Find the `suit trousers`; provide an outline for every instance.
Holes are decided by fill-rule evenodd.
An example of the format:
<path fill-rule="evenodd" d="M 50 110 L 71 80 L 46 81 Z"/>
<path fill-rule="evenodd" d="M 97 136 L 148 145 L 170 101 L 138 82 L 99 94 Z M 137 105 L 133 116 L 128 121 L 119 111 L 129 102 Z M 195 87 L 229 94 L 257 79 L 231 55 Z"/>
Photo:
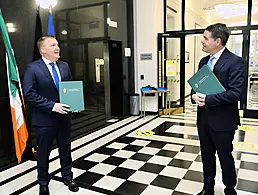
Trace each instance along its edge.
<path fill-rule="evenodd" d="M 61 172 L 63 180 L 70 180 L 73 178 L 73 174 L 71 170 L 72 166 L 71 149 L 71 136 L 70 127 L 65 126 L 61 124 L 62 125 L 48 126 L 44 127 L 40 126 L 34 126 L 34 128 L 36 132 L 38 148 L 37 153 L 37 161 L 38 179 L 38 183 L 42 185 L 48 185 L 50 178 L 48 171 L 49 167 L 49 159 L 50 153 L 52 149 L 53 141 L 56 137 L 56 141 L 59 153 L 61 168 Z"/>
<path fill-rule="evenodd" d="M 215 153 L 217 152 L 222 170 L 222 176 L 223 182 L 226 187 L 225 192 L 226 195 L 235 195 L 236 193 L 235 189 L 236 183 L 236 173 L 234 159 L 232 155 L 233 147 L 232 142 L 234 138 L 235 131 L 215 131 L 209 126 L 208 121 L 208 115 L 204 112 L 202 112 L 200 118 L 198 125 L 198 132 L 200 141 L 203 166 L 204 182 L 204 190 L 214 190 L 216 171 L 216 158 Z"/>

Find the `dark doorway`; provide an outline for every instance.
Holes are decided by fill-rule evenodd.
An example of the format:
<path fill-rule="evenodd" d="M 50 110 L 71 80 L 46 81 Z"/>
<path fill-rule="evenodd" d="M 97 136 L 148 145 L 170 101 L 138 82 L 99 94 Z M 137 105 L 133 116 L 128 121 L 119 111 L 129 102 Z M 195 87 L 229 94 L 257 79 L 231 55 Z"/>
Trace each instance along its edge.
<path fill-rule="evenodd" d="M 124 115 L 123 110 L 123 99 L 124 95 L 123 82 L 123 72 L 122 51 L 122 42 L 120 41 L 116 41 L 110 40 L 108 41 L 109 57 L 109 63 L 110 83 L 110 89 L 111 109 L 111 116 L 121 117 Z"/>

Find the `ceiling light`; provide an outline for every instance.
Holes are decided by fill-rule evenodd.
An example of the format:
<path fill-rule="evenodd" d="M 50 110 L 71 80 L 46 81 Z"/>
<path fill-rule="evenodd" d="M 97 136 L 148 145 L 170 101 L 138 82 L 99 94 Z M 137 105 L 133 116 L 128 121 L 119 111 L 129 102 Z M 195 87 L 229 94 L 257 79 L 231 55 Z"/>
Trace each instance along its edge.
<path fill-rule="evenodd" d="M 11 33 L 14 32 L 17 30 L 15 28 L 11 27 L 9 28 L 10 27 L 6 28 L 9 30 L 7 31 Z"/>
<path fill-rule="evenodd" d="M 56 6 L 58 1 L 59 0 L 36 0 L 37 5 L 38 5 L 43 8 L 45 9 L 50 7 L 51 5 L 52 8 Z"/>
<path fill-rule="evenodd" d="M 14 24 L 12 23 L 6 23 L 6 27 L 9 28 L 14 28 Z"/>
<path fill-rule="evenodd" d="M 221 17 L 226 18 L 228 18 L 236 16 L 247 15 L 248 9 L 247 5 L 245 4 L 234 5 L 232 4 L 218 4 L 220 5 L 216 5 L 215 8 L 216 12 L 218 12 L 219 13 Z"/>
<path fill-rule="evenodd" d="M 61 34 L 66 35 L 67 35 L 67 31 L 65 30 L 64 29 L 61 33 Z"/>

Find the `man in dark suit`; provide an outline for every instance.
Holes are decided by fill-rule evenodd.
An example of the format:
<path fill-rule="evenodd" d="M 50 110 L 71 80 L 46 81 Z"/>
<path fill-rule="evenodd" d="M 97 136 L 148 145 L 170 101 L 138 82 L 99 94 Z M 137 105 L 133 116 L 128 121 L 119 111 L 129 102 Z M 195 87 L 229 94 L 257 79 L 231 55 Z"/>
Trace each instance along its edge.
<path fill-rule="evenodd" d="M 37 160 L 38 180 L 40 187 L 40 194 L 49 194 L 48 184 L 50 180 L 48 171 L 49 167 L 49 156 L 51 151 L 54 138 L 56 138 L 59 153 L 61 168 L 61 172 L 64 184 L 68 186 L 70 191 L 79 191 L 78 185 L 73 180 L 71 151 L 71 138 L 70 134 L 71 128 L 71 117 L 69 113 L 69 106 L 64 104 L 59 103 L 59 82 L 72 80 L 72 79 L 69 67 L 67 63 L 59 60 L 59 49 L 57 40 L 51 36 L 44 36 L 38 40 L 38 47 L 41 54 L 42 58 L 29 64 L 28 65 L 24 77 L 24 95 L 25 101 L 31 104 L 32 110 L 32 125 L 36 132 L 38 148 L 37 155 Z"/>
<path fill-rule="evenodd" d="M 203 165 L 204 185 L 203 190 L 197 195 L 214 195 L 214 190 L 216 171 L 216 160 L 215 153 L 217 152 L 221 165 L 223 182 L 226 187 L 224 191 L 226 195 L 237 195 L 235 188 L 236 184 L 236 174 L 234 160 L 232 155 L 233 147 L 232 142 L 234 138 L 235 131 L 240 124 L 240 120 L 238 106 L 238 101 L 240 101 L 244 86 L 244 62 L 240 57 L 230 52 L 225 46 L 229 37 L 229 33 L 225 24 L 217 23 L 207 27 L 203 34 L 203 38 L 201 42 L 203 46 L 202 51 L 210 54 L 200 60 L 199 69 L 206 64 L 209 66 L 220 82 L 224 87 L 226 91 L 221 93 L 209 95 L 205 95 L 192 92 L 192 102 L 198 104 L 197 119 L 197 125 L 201 148 L 201 152 Z"/>

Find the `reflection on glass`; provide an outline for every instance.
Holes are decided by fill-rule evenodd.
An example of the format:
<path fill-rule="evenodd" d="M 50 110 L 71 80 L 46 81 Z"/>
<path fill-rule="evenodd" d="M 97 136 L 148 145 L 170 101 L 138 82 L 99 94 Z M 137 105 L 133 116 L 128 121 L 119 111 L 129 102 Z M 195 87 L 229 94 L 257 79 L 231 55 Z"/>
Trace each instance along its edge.
<path fill-rule="evenodd" d="M 167 54 L 166 65 L 170 67 L 168 67 L 166 68 L 167 74 L 167 87 L 170 92 L 170 103 L 171 107 L 180 104 L 180 39 L 176 38 L 167 38 L 166 40 L 167 50 Z M 169 70 L 169 75 L 168 73 Z"/>
<path fill-rule="evenodd" d="M 241 34 L 237 35 L 230 35 L 229 39 L 228 40 L 227 45 L 226 45 L 229 50 L 235 54 L 241 57 L 242 57 L 242 51 L 243 35 Z"/>
<path fill-rule="evenodd" d="M 88 73 L 85 73 L 88 75 L 88 79 L 86 85 L 87 86 L 86 93 L 87 91 L 86 103 L 88 106 L 88 108 L 95 112 L 105 112 L 105 94 L 104 65 L 98 65 L 100 66 L 99 70 L 99 74 L 100 78 L 98 80 L 98 73 L 96 69 L 96 59 L 103 59 L 104 42 L 94 42 L 88 44 L 88 51 L 89 55 L 88 64 L 89 62 L 88 69 Z"/>
<path fill-rule="evenodd" d="M 248 85 L 247 104 L 247 109 L 257 110 L 258 108 L 258 51 L 258 30 L 252 30 L 251 33 L 250 45 L 249 64 Z"/>
<path fill-rule="evenodd" d="M 65 15 L 66 13 L 62 11 L 63 12 L 57 12 L 56 17 L 56 36 L 57 36 L 59 41 L 63 40 L 67 40 L 67 23 Z"/>
<path fill-rule="evenodd" d="M 93 6 L 84 8 L 80 8 L 71 10 L 61 11 L 56 12 L 56 20 L 57 30 L 56 34 L 60 35 L 61 40 L 67 39 L 67 35 L 71 39 L 93 38 L 96 37 L 104 37 L 104 24 L 105 26 L 104 17 L 104 5 L 101 5 L 97 6 Z"/>
<path fill-rule="evenodd" d="M 181 11 L 182 13 L 182 0 L 167 0 L 167 11 L 166 31 L 182 30 L 182 26 L 181 23 L 182 19 L 181 15 L 182 17 Z"/>
<path fill-rule="evenodd" d="M 104 35 L 104 7 L 105 6 L 101 5 L 100 6 L 96 6 L 87 8 L 83 8 L 71 11 L 70 12 L 70 23 L 69 21 L 70 26 L 70 30 L 71 38 L 80 38 L 99 37 L 103 37 Z"/>
<path fill-rule="evenodd" d="M 250 58 L 249 61 L 250 59 L 249 66 L 251 66 L 252 67 L 254 63 L 254 58 Z"/>
<path fill-rule="evenodd" d="M 66 21 L 66 12 L 64 11 L 58 11 L 60 12 L 56 12 L 56 16 L 58 17 L 58 20 L 62 21 Z M 55 12 L 54 11 L 54 13 L 55 13 Z"/>
<path fill-rule="evenodd" d="M 190 35 L 186 36 L 185 43 L 185 48 L 187 52 L 188 54 L 189 52 L 189 60 L 185 61 L 185 94 L 188 95 L 190 94 L 191 90 L 191 88 L 187 81 L 198 71 L 198 65 L 201 59 L 202 58 L 208 54 L 202 51 L 202 47 L 201 40 L 203 35 L 201 34 L 197 35 Z"/>
<path fill-rule="evenodd" d="M 91 122 L 95 121 L 93 126 L 88 128 L 92 128 L 99 125 L 97 121 L 101 123 L 105 120 L 106 114 L 105 106 L 106 90 L 104 84 L 105 79 L 104 64 L 99 68 L 100 77 L 100 81 L 96 81 L 96 59 L 103 59 L 104 47 L 104 42 L 95 39 L 104 37 L 104 27 L 106 19 L 104 19 L 104 5 L 96 5 L 98 6 L 78 7 L 69 9 L 61 10 L 55 12 L 55 25 L 56 35 L 59 42 L 61 55 L 63 60 L 68 62 L 70 67 L 73 78 L 73 80 L 78 80 L 83 81 L 85 107 L 85 111 L 73 115 L 73 121 L 77 121 L 73 128 L 78 129 L 87 125 L 90 118 Z M 84 131 L 73 131 L 72 137 Z"/>
<path fill-rule="evenodd" d="M 69 55 L 68 48 L 68 44 L 67 43 L 63 43 L 59 42 L 60 51 L 60 55 L 63 61 L 69 62 L 69 56 L 68 53 Z"/>
<path fill-rule="evenodd" d="M 257 25 L 258 23 L 258 0 L 252 0 L 252 11 L 251 24 L 253 25 Z"/>
<path fill-rule="evenodd" d="M 258 56 L 258 47 L 256 47 L 255 53 L 256 51 L 256 56 Z M 256 40 L 256 45 L 258 45 L 258 40 Z"/>
<path fill-rule="evenodd" d="M 247 16 L 248 0 L 234 1 L 230 1 L 226 3 L 222 1 L 214 1 L 192 0 L 190 1 L 185 1 L 186 3 L 186 8 L 185 13 L 186 21 L 185 25 L 186 29 L 193 29 L 197 28 L 201 29 L 204 28 L 213 23 L 221 22 L 226 24 L 228 26 L 246 26 L 247 24 Z M 199 24 L 199 26 L 195 26 L 195 22 Z"/>

